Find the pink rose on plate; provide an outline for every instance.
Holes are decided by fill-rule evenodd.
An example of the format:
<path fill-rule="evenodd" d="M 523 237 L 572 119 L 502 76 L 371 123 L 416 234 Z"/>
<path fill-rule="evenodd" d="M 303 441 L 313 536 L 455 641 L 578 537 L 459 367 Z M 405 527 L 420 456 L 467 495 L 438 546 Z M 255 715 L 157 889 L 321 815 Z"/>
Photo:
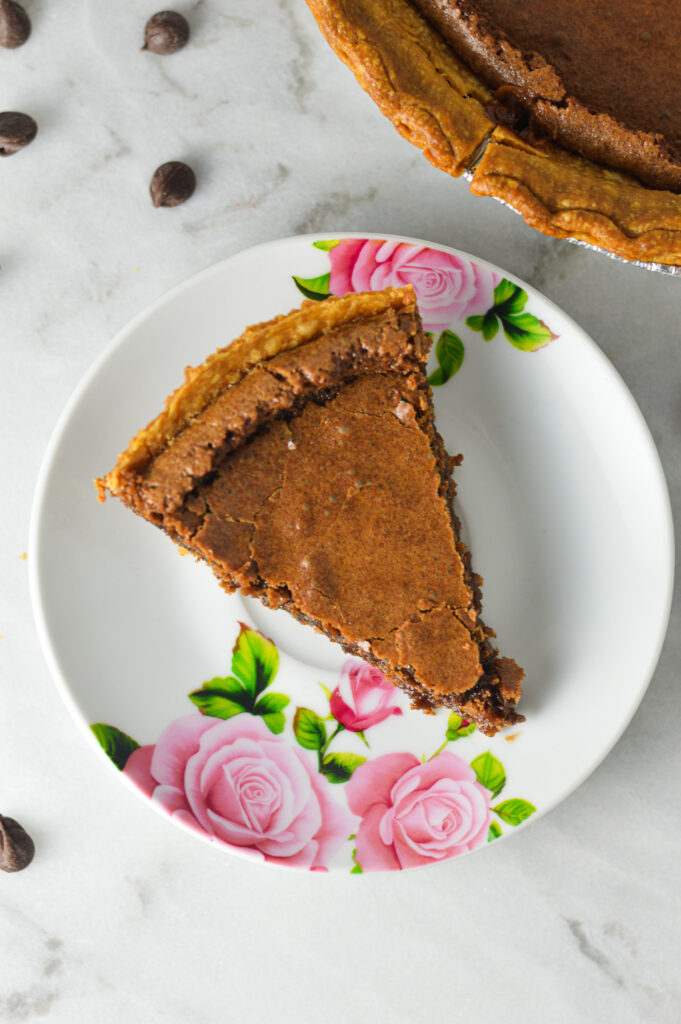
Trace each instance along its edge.
<path fill-rule="evenodd" d="M 489 794 L 478 782 L 472 768 L 458 756 L 444 751 L 423 764 L 410 753 L 387 754 L 365 763 L 356 770 L 346 787 L 349 809 L 362 817 L 356 837 L 357 858 L 364 871 L 396 870 L 433 863 L 473 849 L 486 841 L 490 821 Z"/>
<path fill-rule="evenodd" d="M 349 730 L 355 732 L 361 732 L 383 721 L 393 714 L 401 715 L 402 711 L 396 704 L 396 691 L 394 686 L 388 681 L 380 670 L 365 663 L 346 661 L 341 671 L 340 683 L 334 690 L 330 699 L 330 710 L 335 720 Z"/>
<path fill-rule="evenodd" d="M 314 869 L 325 869 L 329 859 L 353 831 L 357 820 L 329 796 L 329 783 L 308 765 L 304 755 L 284 740 L 270 732 L 261 718 L 245 713 L 226 720 L 196 715 L 175 720 L 162 734 L 157 744 L 136 749 L 125 764 L 124 773 L 179 821 L 219 841 L 237 847 L 259 858 Z"/>
<path fill-rule="evenodd" d="M 462 257 L 434 249 L 411 244 L 370 239 L 344 239 L 329 251 L 331 266 L 329 287 L 332 294 L 342 295 L 348 292 L 360 292 L 409 285 L 414 286 L 425 330 L 437 332 L 448 328 L 453 321 L 487 312 L 494 304 L 494 289 L 498 276 L 488 269 Z"/>

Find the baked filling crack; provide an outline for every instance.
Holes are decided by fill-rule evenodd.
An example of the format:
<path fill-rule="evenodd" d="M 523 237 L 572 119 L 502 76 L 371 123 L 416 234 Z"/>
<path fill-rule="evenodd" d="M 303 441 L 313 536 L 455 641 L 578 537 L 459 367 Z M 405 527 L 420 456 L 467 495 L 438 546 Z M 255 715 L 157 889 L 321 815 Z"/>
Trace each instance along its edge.
<path fill-rule="evenodd" d="M 616 6 L 566 0 L 410 0 L 306 0 L 325 38 L 385 115 L 408 141 L 420 148 L 431 163 L 452 176 L 468 175 L 473 194 L 498 198 L 518 211 L 531 226 L 551 236 L 577 239 L 629 260 L 681 266 L 681 108 L 677 100 L 681 83 L 681 8 L 676 0 L 656 0 L 655 4 L 621 0 Z M 575 212 L 569 220 L 562 213 L 567 209 Z"/>
<path fill-rule="evenodd" d="M 412 289 L 408 288 L 326 299 L 322 322 L 313 302 L 276 321 L 254 327 L 192 372 L 158 418 L 140 433 L 100 485 L 208 563 L 226 591 L 239 589 L 293 615 L 378 667 L 421 708 L 456 707 L 488 734 L 522 719 L 516 710 L 523 672 L 512 660 L 500 658 L 490 642 L 491 631 L 479 620 L 480 590 L 452 508 L 454 464 L 437 433 L 425 366 L 430 342 L 423 333 Z M 278 341 L 263 358 L 252 359 L 271 335 L 274 322 Z M 223 355 L 234 347 L 242 352 L 242 373 Z M 213 378 L 216 366 L 231 366 L 223 389 Z M 313 326 L 292 346 L 290 333 L 305 326 L 305 312 Z M 179 423 L 174 411 L 179 404 L 186 411 Z"/>

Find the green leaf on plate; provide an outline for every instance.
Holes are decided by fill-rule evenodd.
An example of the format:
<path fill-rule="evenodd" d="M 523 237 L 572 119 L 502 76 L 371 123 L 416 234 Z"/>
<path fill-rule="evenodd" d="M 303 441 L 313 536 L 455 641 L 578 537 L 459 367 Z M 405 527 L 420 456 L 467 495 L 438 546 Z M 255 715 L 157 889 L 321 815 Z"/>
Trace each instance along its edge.
<path fill-rule="evenodd" d="M 119 770 L 123 769 L 133 751 L 139 748 L 140 744 L 129 736 L 118 729 L 103 723 L 91 724 L 93 734 L 102 748 Z"/>
<path fill-rule="evenodd" d="M 483 339 L 488 342 L 494 338 L 498 332 L 499 328 L 499 322 L 496 315 L 493 311 L 489 311 L 483 318 L 482 328 Z"/>
<path fill-rule="evenodd" d="M 533 814 L 537 808 L 529 802 L 521 799 L 510 799 L 490 808 L 509 825 L 516 826 Z"/>
<path fill-rule="evenodd" d="M 516 285 L 508 279 L 503 278 L 496 286 L 494 292 L 494 308 L 496 309 L 510 302 L 515 302 L 517 297 L 517 292 L 524 296 L 523 305 L 527 299 L 527 295 Z"/>
<path fill-rule="evenodd" d="M 316 712 L 300 706 L 296 711 L 293 722 L 294 733 L 299 744 L 306 749 L 320 751 L 326 742 L 326 728 L 322 719 Z"/>
<path fill-rule="evenodd" d="M 202 689 L 222 692 L 225 696 L 229 696 L 242 703 L 246 706 L 248 702 L 250 695 L 242 682 L 233 676 L 215 677 L 202 684 Z"/>
<path fill-rule="evenodd" d="M 282 711 L 290 702 L 290 698 L 284 694 L 269 692 L 263 695 L 257 702 L 254 709 L 256 714 L 263 715 Z"/>
<path fill-rule="evenodd" d="M 278 734 L 282 732 L 285 726 L 285 717 L 282 710 L 290 703 L 290 698 L 283 694 L 267 692 L 257 702 L 254 709 L 254 714 L 262 716 L 265 723 L 272 733 Z"/>
<path fill-rule="evenodd" d="M 527 293 L 519 286 L 504 278 L 496 286 L 494 294 L 494 305 L 483 315 L 470 316 L 466 320 L 467 326 L 474 331 L 481 332 L 485 341 L 491 341 L 498 332 L 500 323 L 507 339 L 517 348 L 524 351 L 533 351 L 547 344 L 557 337 L 543 322 L 533 315 L 524 311 L 528 298 Z"/>
<path fill-rule="evenodd" d="M 212 689 L 205 686 L 189 694 L 189 698 L 202 714 L 222 719 L 228 719 L 244 712 L 252 710 L 252 699 L 242 688 L 241 693 L 244 697 L 240 699 L 238 693 L 231 696 L 227 695 L 223 689 Z"/>
<path fill-rule="evenodd" d="M 314 247 L 323 251 L 329 251 L 334 248 L 339 244 L 340 240 L 320 240 L 312 243 Z"/>
<path fill-rule="evenodd" d="M 499 328 L 499 322 L 494 307 L 482 315 L 471 316 L 466 319 L 467 326 L 472 330 L 477 332 L 481 332 L 485 341 L 491 341 L 496 335 Z"/>
<path fill-rule="evenodd" d="M 285 727 L 286 722 L 285 715 L 279 711 L 275 713 L 269 713 L 262 716 L 264 722 L 273 734 L 281 734 Z"/>
<path fill-rule="evenodd" d="M 502 835 L 502 830 L 498 823 L 493 819 L 490 823 L 487 841 L 490 842 L 498 838 Z"/>
<path fill-rule="evenodd" d="M 546 345 L 556 337 L 546 325 L 532 314 L 526 313 L 505 316 L 501 318 L 504 332 L 508 340 L 517 348 L 524 351 L 533 351 Z"/>
<path fill-rule="evenodd" d="M 452 742 L 465 737 L 471 734 L 475 731 L 476 727 L 475 723 L 470 722 L 462 718 L 462 716 L 452 712 L 449 716 L 446 734 L 447 741 Z"/>
<path fill-rule="evenodd" d="M 498 795 L 504 787 L 506 780 L 505 769 L 499 760 L 492 755 L 490 750 L 479 755 L 470 762 L 471 766 L 475 772 L 478 780 L 484 787 L 491 791 L 494 797 Z"/>
<path fill-rule="evenodd" d="M 526 292 L 517 286 L 514 295 L 500 307 L 495 307 L 495 311 L 502 320 L 507 316 L 520 315 L 524 310 L 528 297 Z"/>
<path fill-rule="evenodd" d="M 351 777 L 354 771 L 362 764 L 366 762 L 367 758 L 352 753 L 342 752 L 328 755 L 324 758 L 321 768 L 322 773 L 328 778 L 329 782 L 336 784 L 347 782 Z"/>
<path fill-rule="evenodd" d="M 445 383 L 460 370 L 464 357 L 464 346 L 460 338 L 450 330 L 445 330 L 440 335 L 436 344 L 435 351 L 438 367 L 428 378 L 431 386 L 439 386 Z"/>
<path fill-rule="evenodd" d="M 477 315 L 473 316 L 469 316 L 466 320 L 466 323 L 469 328 L 474 331 L 478 332 L 482 331 L 485 319 L 485 315 Z"/>
<path fill-rule="evenodd" d="M 324 684 L 322 682 L 318 682 L 318 684 L 323 691 L 328 701 L 330 701 L 332 695 L 332 691 Z"/>
<path fill-rule="evenodd" d="M 352 858 L 354 865 L 350 872 L 354 874 L 363 873 L 363 869 L 357 859 L 356 849 L 352 849 Z"/>
<path fill-rule="evenodd" d="M 241 624 L 241 630 L 233 650 L 232 671 L 243 682 L 244 686 L 253 697 L 257 697 L 271 682 L 276 674 L 279 664 L 279 655 L 275 645 L 261 634 Z"/>
<path fill-rule="evenodd" d="M 330 272 L 314 278 L 305 279 L 305 278 L 293 276 L 293 280 L 297 288 L 305 297 L 316 301 L 320 301 L 328 297 L 330 285 Z"/>

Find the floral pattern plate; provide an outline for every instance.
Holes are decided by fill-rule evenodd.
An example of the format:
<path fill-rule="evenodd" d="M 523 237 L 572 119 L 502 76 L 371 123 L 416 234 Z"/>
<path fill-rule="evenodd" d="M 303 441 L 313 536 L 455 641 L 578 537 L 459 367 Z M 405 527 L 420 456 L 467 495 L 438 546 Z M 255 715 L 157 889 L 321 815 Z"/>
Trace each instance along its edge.
<path fill-rule="evenodd" d="M 31 583 L 39 633 L 51 670 L 67 704 L 102 757 L 157 810 L 218 848 L 279 865 L 360 873 L 429 865 L 481 848 L 526 827 L 571 792 L 600 762 L 630 721 L 654 671 L 669 615 L 673 568 L 673 539 L 667 490 L 652 439 L 629 392 L 595 344 L 558 308 L 510 274 L 460 252 L 409 238 L 337 235 L 288 239 L 250 249 L 202 273 L 160 300 L 122 331 L 80 384 L 55 430 L 38 483 L 31 529 Z M 489 739 L 455 713 L 419 713 L 378 673 L 282 613 L 220 590 L 207 567 L 179 556 L 173 544 L 113 501 L 98 506 L 92 484 L 180 381 L 183 369 L 239 334 L 246 325 L 288 311 L 302 299 L 412 283 L 433 345 L 429 370 L 438 426 L 450 453 L 465 455 L 457 476 L 459 512 L 477 571 L 485 576 L 484 615 L 497 629 L 500 647 L 526 667 L 523 724 Z"/>

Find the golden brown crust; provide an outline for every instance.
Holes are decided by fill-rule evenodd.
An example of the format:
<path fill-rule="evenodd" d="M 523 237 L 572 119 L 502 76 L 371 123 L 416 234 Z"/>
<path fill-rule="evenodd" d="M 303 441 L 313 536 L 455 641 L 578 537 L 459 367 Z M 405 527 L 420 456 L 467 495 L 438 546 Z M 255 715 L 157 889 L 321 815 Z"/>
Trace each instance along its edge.
<path fill-rule="evenodd" d="M 434 428 L 432 398 L 424 368 L 430 343 L 423 330 L 411 287 L 326 299 L 246 330 L 232 345 L 210 356 L 170 398 L 163 413 L 139 434 L 112 473 L 97 483 L 102 493 L 109 488 L 127 507 L 164 531 L 178 546 L 207 561 L 228 593 L 237 589 L 291 613 L 354 653 L 369 654 L 380 646 L 383 671 L 421 707 L 452 707 L 489 734 L 523 719 L 516 711 L 523 671 L 510 661 L 518 679 L 507 701 L 507 671 L 489 639 L 491 632 L 479 619 L 479 591 L 450 506 L 452 465 Z"/>
<path fill-rule="evenodd" d="M 459 176 L 469 165 L 494 126 L 483 106 L 492 99 L 489 90 L 459 59 L 423 17 L 405 0 L 306 0 L 327 40 L 341 60 L 352 70 L 359 83 L 404 137 L 422 150 L 430 162 L 454 176 Z"/>
<path fill-rule="evenodd" d="M 499 198 L 520 212 L 529 225 L 550 236 L 579 239 L 628 260 L 681 265 L 681 195 L 648 187 L 623 173 L 607 169 L 546 140 L 539 143 L 529 142 L 507 128 L 495 126 L 485 110 L 493 96 L 480 79 L 457 57 L 440 35 L 407 0 L 306 0 L 328 42 L 404 138 L 418 146 L 435 166 L 454 176 L 474 168 L 471 192 Z M 484 143 L 482 158 L 474 165 Z"/>
<path fill-rule="evenodd" d="M 681 39 L 681 22 L 678 18 L 678 0 L 664 0 L 641 4 L 639 0 L 618 0 L 615 18 L 610 4 L 579 2 L 575 11 L 575 0 L 535 0 L 531 5 L 512 0 L 411 0 L 454 50 L 495 92 L 502 124 L 518 128 L 516 118 L 536 124 L 544 137 L 599 164 L 625 171 L 657 189 L 681 190 L 681 152 L 673 141 L 681 130 L 676 101 L 678 43 Z M 642 40 L 636 27 L 641 16 L 645 17 L 648 41 Z M 629 55 L 638 57 L 635 76 Z"/>
<path fill-rule="evenodd" d="M 681 264 L 681 196 L 667 191 L 649 189 L 624 174 L 608 170 L 548 142 L 532 145 L 507 129 L 497 127 L 474 173 L 470 189 L 474 194 L 492 196 L 502 200 L 521 213 L 529 225 L 553 237 L 576 238 L 603 248 L 626 259 L 671 264 Z"/>
<path fill-rule="evenodd" d="M 157 454 L 228 387 L 238 381 L 254 366 L 282 352 L 295 348 L 321 334 L 360 317 L 369 317 L 390 309 L 412 311 L 416 308 L 415 294 L 411 286 L 378 292 L 353 293 L 340 297 L 331 296 L 323 302 L 305 301 L 301 307 L 267 322 L 248 327 L 239 338 L 224 348 L 218 350 L 198 368 L 189 367 L 185 371 L 185 382 L 168 397 L 163 411 L 134 437 L 125 451 L 120 454 L 113 470 L 105 477 L 95 481 L 99 499 L 104 500 L 106 489 L 116 495 L 132 472 Z"/>

